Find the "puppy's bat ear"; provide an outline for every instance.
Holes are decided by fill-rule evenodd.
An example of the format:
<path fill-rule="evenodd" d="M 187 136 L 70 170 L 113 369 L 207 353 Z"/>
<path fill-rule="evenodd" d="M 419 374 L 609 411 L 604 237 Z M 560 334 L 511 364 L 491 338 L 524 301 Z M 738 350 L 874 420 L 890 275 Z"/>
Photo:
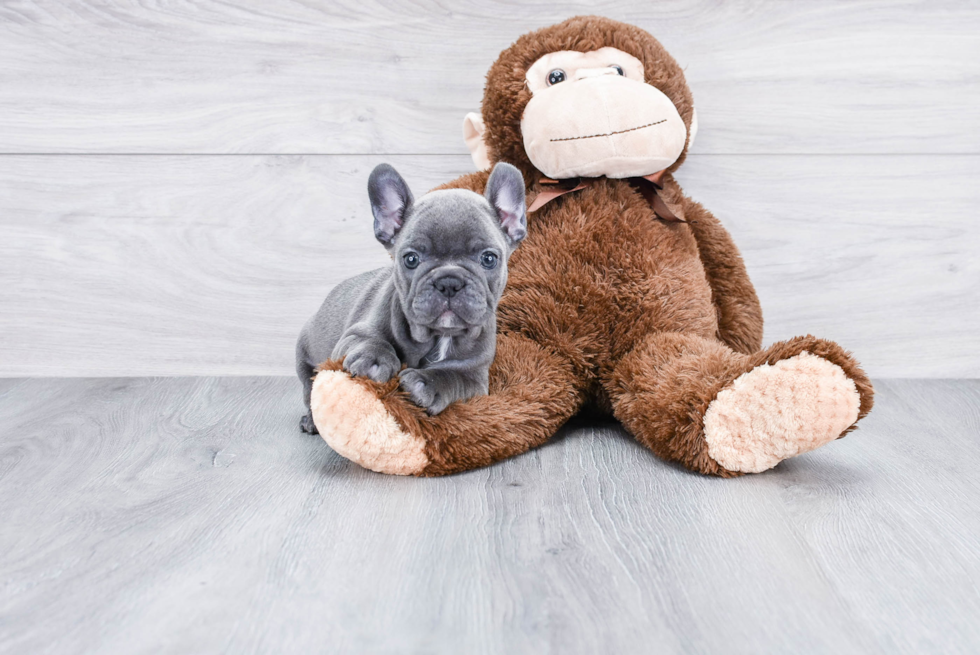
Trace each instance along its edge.
<path fill-rule="evenodd" d="M 391 245 L 395 237 L 402 227 L 408 212 L 414 200 L 412 194 L 404 180 L 393 167 L 387 164 L 380 164 L 371 173 L 368 183 L 368 191 L 374 218 L 374 230 L 376 238 L 387 247 Z"/>
<path fill-rule="evenodd" d="M 526 235 L 526 212 L 525 189 L 523 176 L 517 168 L 509 164 L 501 162 L 494 167 L 487 183 L 485 194 L 487 200 L 496 213 L 501 227 L 513 246 L 516 246 Z"/>

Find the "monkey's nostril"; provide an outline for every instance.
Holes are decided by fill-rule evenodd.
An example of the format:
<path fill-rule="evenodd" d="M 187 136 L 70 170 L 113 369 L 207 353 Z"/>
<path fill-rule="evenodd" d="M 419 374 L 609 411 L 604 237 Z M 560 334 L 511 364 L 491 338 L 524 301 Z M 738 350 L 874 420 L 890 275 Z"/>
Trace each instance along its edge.
<path fill-rule="evenodd" d="M 435 280 L 433 283 L 434 288 L 447 298 L 451 298 L 462 289 L 465 283 L 461 278 L 451 275 L 446 275 Z"/>

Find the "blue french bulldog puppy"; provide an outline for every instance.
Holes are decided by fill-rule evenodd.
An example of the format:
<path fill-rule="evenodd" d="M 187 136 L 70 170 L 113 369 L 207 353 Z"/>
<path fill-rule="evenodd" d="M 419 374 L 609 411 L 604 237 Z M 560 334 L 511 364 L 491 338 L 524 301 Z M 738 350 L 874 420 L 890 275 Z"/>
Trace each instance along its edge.
<path fill-rule="evenodd" d="M 507 260 L 526 234 L 525 186 L 520 171 L 507 163 L 498 163 L 492 171 L 484 195 L 461 189 L 432 191 L 415 201 L 406 183 L 393 167 L 381 163 L 371 174 L 368 184 L 376 237 L 393 257 L 391 265 L 347 279 L 334 288 L 301 332 L 297 345 L 297 373 L 303 384 L 307 413 L 300 423 L 304 432 L 317 433 L 309 408 L 314 367 L 328 359 L 342 359 L 345 371 L 383 383 L 398 375 L 402 389 L 431 414 L 438 414 L 452 402 L 488 393 L 488 372 L 495 353 L 497 304 L 507 281 Z"/>

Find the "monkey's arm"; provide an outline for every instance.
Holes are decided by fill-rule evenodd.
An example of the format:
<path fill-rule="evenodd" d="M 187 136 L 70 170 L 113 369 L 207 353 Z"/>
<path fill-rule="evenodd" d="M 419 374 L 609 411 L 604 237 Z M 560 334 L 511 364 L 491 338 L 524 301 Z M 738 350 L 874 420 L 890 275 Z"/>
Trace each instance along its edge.
<path fill-rule="evenodd" d="M 729 233 L 713 215 L 700 204 L 680 194 L 678 190 L 685 217 L 697 241 L 701 260 L 712 291 L 712 298 L 718 314 L 719 338 L 736 351 L 747 354 L 754 353 L 762 347 L 763 320 L 761 307 L 755 290 L 750 280 L 743 260 Z"/>

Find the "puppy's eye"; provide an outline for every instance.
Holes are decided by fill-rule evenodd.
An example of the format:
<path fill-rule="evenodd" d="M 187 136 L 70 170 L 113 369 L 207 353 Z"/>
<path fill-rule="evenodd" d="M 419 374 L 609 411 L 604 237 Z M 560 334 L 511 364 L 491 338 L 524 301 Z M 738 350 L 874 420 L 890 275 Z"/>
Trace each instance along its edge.
<path fill-rule="evenodd" d="M 418 254 L 413 252 L 411 252 L 404 255 L 403 259 L 405 267 L 409 269 L 414 269 L 418 267 L 420 263 L 420 258 Z"/>
<path fill-rule="evenodd" d="M 495 268 L 498 262 L 498 258 L 496 254 L 488 251 L 481 254 L 481 264 L 484 268 L 489 269 Z"/>
<path fill-rule="evenodd" d="M 618 74 L 618 75 L 623 76 L 625 75 L 623 68 L 618 65 L 613 64 L 613 65 L 609 66 L 614 69 Z"/>
<path fill-rule="evenodd" d="M 566 75 L 564 71 L 560 69 L 555 69 L 549 73 L 548 77 L 548 81 L 549 85 L 557 84 L 566 80 Z"/>

